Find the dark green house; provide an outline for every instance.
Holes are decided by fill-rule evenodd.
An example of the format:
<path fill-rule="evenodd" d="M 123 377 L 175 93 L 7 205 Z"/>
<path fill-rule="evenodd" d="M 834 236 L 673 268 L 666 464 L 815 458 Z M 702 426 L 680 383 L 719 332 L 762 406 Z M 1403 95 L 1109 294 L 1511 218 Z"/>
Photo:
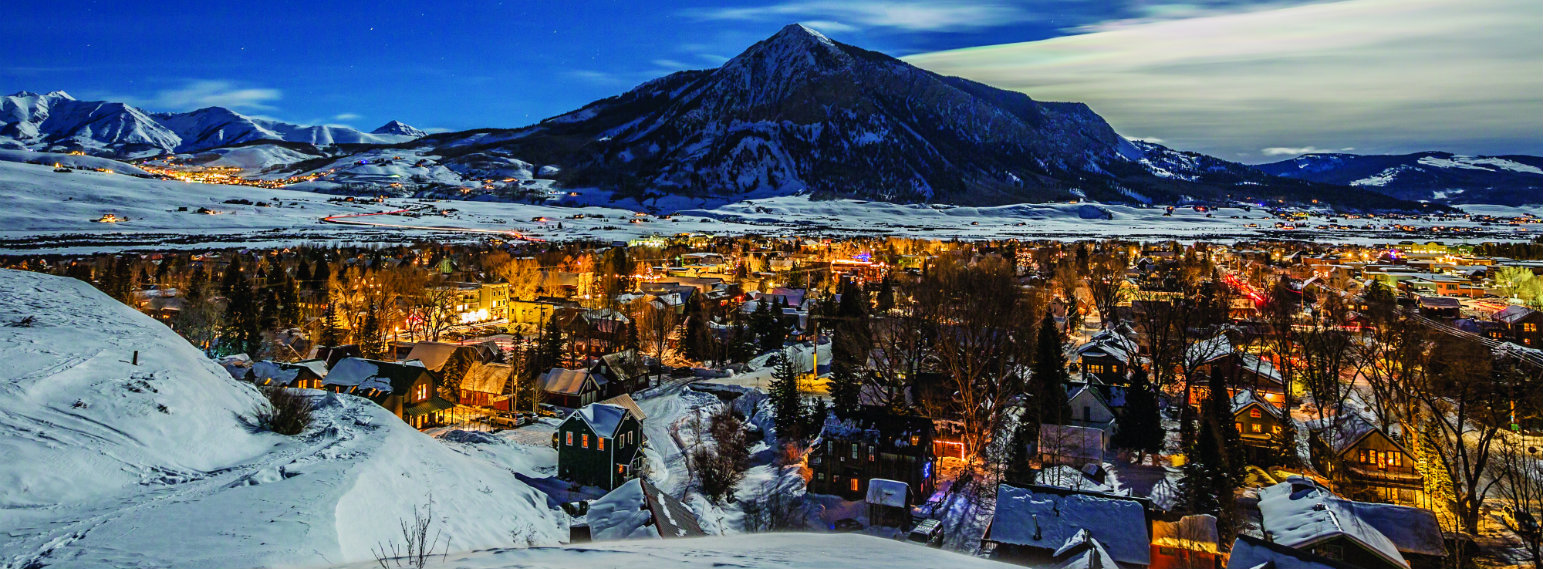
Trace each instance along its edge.
<path fill-rule="evenodd" d="M 554 435 L 553 443 L 558 452 L 558 477 L 578 484 L 599 487 L 608 491 L 635 477 L 644 460 L 641 451 L 644 440 L 639 416 L 625 407 L 606 403 L 592 403 L 574 411 L 560 424 Z"/>

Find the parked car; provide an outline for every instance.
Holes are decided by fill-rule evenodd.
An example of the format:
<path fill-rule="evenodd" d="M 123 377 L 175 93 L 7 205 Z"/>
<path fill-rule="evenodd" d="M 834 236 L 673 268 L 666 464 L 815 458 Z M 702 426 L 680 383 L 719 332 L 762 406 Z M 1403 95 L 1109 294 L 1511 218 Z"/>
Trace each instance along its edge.
<path fill-rule="evenodd" d="M 1501 510 L 1501 516 L 1506 525 L 1514 531 L 1523 536 L 1537 536 L 1540 529 L 1538 522 L 1530 512 L 1518 509 L 1510 505 L 1506 505 Z"/>
<path fill-rule="evenodd" d="M 929 547 L 941 548 L 942 544 L 943 530 L 941 522 L 935 519 L 924 519 L 911 529 L 908 535 L 907 540 L 911 542 L 925 545 Z"/>
<path fill-rule="evenodd" d="M 844 518 L 836 521 L 832 526 L 832 530 L 836 532 L 853 532 L 858 531 L 864 528 L 863 524 L 852 518 Z"/>

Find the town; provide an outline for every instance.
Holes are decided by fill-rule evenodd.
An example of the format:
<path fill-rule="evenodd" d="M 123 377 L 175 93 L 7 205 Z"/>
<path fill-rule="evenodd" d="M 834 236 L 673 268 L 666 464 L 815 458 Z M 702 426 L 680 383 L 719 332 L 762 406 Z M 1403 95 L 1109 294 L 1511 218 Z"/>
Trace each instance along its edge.
<path fill-rule="evenodd" d="M 1543 486 L 1543 241 L 1455 244 L 1410 241 L 1346 246 L 1308 242 L 944 241 L 909 238 L 794 238 L 681 234 L 612 242 L 485 241 L 473 243 L 12 256 L 0 261 L 7 268 L 73 277 L 165 324 L 271 403 L 270 429 L 302 436 L 317 397 L 360 397 L 454 448 L 517 449 L 530 464 L 514 471 L 569 516 L 569 542 L 649 536 L 667 538 L 790 530 L 862 533 L 1034 567 L 1192 569 L 1280 567 L 1406 569 L 1537 564 Z"/>

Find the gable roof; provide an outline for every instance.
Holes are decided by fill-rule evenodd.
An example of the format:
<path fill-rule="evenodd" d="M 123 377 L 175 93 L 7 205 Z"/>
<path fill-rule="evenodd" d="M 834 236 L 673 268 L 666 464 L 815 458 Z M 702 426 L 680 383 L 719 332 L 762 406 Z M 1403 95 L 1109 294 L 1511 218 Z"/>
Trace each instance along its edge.
<path fill-rule="evenodd" d="M 1224 334 L 1218 334 L 1210 338 L 1195 343 L 1186 348 L 1185 362 L 1188 367 L 1195 367 L 1234 353 L 1235 349 L 1230 339 Z"/>
<path fill-rule="evenodd" d="M 414 363 L 398 363 L 358 358 L 347 358 L 338 362 L 323 381 L 323 385 L 330 385 L 356 388 L 362 390 L 373 389 L 385 393 L 401 394 L 406 392 L 419 378 L 428 373 L 425 368 Z"/>
<path fill-rule="evenodd" d="M 1535 311 L 1524 306 L 1518 305 L 1512 305 L 1495 313 L 1492 317 L 1494 320 L 1508 324 L 1515 324 L 1532 315 Z"/>
<path fill-rule="evenodd" d="M 1051 569 L 1119 569 L 1117 563 L 1099 541 L 1091 536 L 1087 530 L 1080 530 L 1054 552 L 1056 562 L 1048 566 Z"/>
<path fill-rule="evenodd" d="M 647 368 L 635 350 L 626 350 L 601 356 L 600 363 L 607 367 L 615 376 L 619 380 L 628 380 L 643 375 L 647 372 Z"/>
<path fill-rule="evenodd" d="M 285 362 L 263 361 L 253 362 L 249 374 L 253 382 L 264 385 L 273 385 L 288 386 L 295 382 L 303 373 L 319 378 L 325 378 L 328 372 L 324 362 L 320 360 L 307 360 L 300 362 L 291 363 Z"/>
<path fill-rule="evenodd" d="M 1359 569 L 1348 564 L 1313 554 L 1309 552 L 1288 547 L 1245 535 L 1239 535 L 1232 545 L 1226 569 Z"/>
<path fill-rule="evenodd" d="M 996 510 L 985 539 L 993 542 L 1035 548 L 1050 551 L 1058 550 L 1081 530 L 1085 530 L 1102 544 L 1114 561 L 1145 566 L 1150 564 L 1150 551 L 1144 506 L 1136 500 L 1103 494 L 1069 491 L 1050 491 L 1042 486 L 1020 487 L 1000 483 L 997 493 Z"/>
<path fill-rule="evenodd" d="M 1341 455 L 1359 444 L 1363 439 L 1375 435 L 1381 436 L 1406 456 L 1413 456 L 1402 444 L 1395 440 L 1384 431 L 1363 418 L 1352 414 L 1338 424 L 1338 428 L 1324 428 L 1317 431 L 1317 436 L 1334 451 L 1335 455 Z"/>
<path fill-rule="evenodd" d="M 1233 395 L 1231 406 L 1231 410 L 1234 416 L 1238 415 L 1248 408 L 1256 406 L 1275 419 L 1281 419 L 1283 415 L 1281 410 L 1272 403 L 1258 398 L 1252 390 L 1244 389 L 1240 389 Z"/>
<path fill-rule="evenodd" d="M 632 397 L 628 394 L 623 394 L 597 402 L 597 403 L 618 406 L 624 408 L 640 422 L 646 419 L 646 415 Z"/>
<path fill-rule="evenodd" d="M 453 344 L 440 342 L 417 342 L 403 360 L 417 360 L 423 363 L 424 368 L 434 371 L 439 371 L 461 346 Z"/>
<path fill-rule="evenodd" d="M 677 499 L 659 491 L 657 487 L 640 478 L 635 478 L 624 483 L 602 497 L 590 502 L 586 519 L 593 538 L 604 540 L 636 538 L 662 538 L 695 537 L 705 535 L 693 513 Z"/>
<path fill-rule="evenodd" d="M 1393 542 L 1384 534 L 1361 517 L 1352 502 L 1335 496 L 1325 488 L 1306 478 L 1292 477 L 1286 482 L 1259 490 L 1259 506 L 1261 514 L 1261 527 L 1270 541 L 1292 548 L 1301 548 L 1337 538 L 1344 538 L 1391 564 L 1408 569 L 1409 565 Z"/>
<path fill-rule="evenodd" d="M 561 368 L 553 368 L 541 377 L 542 390 L 552 393 L 568 395 L 577 395 L 582 393 L 586 380 L 590 379 L 590 371 L 585 369 L 576 370 Z"/>
<path fill-rule="evenodd" d="M 587 424 L 594 433 L 611 439 L 616 434 L 628 412 L 625 408 L 615 405 L 599 403 L 592 403 L 574 411 L 568 418 L 570 420 L 576 417 Z"/>
<path fill-rule="evenodd" d="M 1152 544 L 1167 547 L 1175 547 L 1193 551 L 1217 552 L 1219 536 L 1216 518 L 1208 514 L 1186 515 L 1176 522 L 1168 522 L 1161 520 L 1154 520 L 1152 530 Z"/>
<path fill-rule="evenodd" d="M 907 507 L 908 498 L 910 491 L 909 485 L 903 482 L 879 478 L 871 478 L 869 482 L 865 500 L 869 504 L 900 508 Z"/>
<path fill-rule="evenodd" d="M 507 364 L 481 363 L 474 363 L 462 380 L 460 386 L 462 390 L 483 393 L 501 394 L 506 391 L 508 381 L 513 372 L 513 367 Z"/>

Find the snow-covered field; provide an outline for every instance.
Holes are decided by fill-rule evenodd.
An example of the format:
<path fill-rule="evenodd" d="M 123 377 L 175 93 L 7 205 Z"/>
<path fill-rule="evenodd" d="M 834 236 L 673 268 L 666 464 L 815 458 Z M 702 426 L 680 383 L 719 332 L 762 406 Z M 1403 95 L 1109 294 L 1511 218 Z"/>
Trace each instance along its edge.
<path fill-rule="evenodd" d="M 60 174 L 47 166 L 0 160 L 0 193 L 8 202 L 0 212 L 0 253 L 78 253 L 145 249 L 279 246 L 311 242 L 384 243 L 428 239 L 475 240 L 510 231 L 545 240 L 583 239 L 622 240 L 643 236 L 685 233 L 847 236 L 893 235 L 945 239 L 1070 239 L 1091 238 L 1229 240 L 1265 237 L 1350 242 L 1444 238 L 1425 229 L 1432 226 L 1479 228 L 1484 232 L 1464 236 L 1468 240 L 1526 240 L 1534 236 L 1522 228 L 1501 225 L 1486 227 L 1469 220 L 1400 221 L 1415 228 L 1411 231 L 1392 231 L 1379 220 L 1339 220 L 1358 229 L 1300 229 L 1281 232 L 1264 212 L 1224 208 L 1208 214 L 1182 207 L 1165 217 L 1165 209 L 1114 205 L 1046 204 L 993 207 L 959 207 L 846 200 L 816 201 L 803 196 L 768 197 L 695 209 L 684 209 L 670 218 L 636 215 L 639 204 L 609 204 L 603 191 L 577 191 L 578 195 L 563 198 L 574 206 L 472 201 L 388 199 L 383 203 L 336 203 L 333 196 L 303 191 L 183 183 L 80 170 Z M 419 208 L 413 215 L 381 215 L 351 220 L 369 225 L 345 225 L 321 221 L 328 216 L 384 212 Z M 1513 215 L 1540 211 L 1494 206 L 1473 206 L 1475 213 Z M 128 220 L 114 224 L 95 222 L 108 213 Z M 255 205 L 235 205 L 227 200 L 248 200 Z M 1307 225 L 1326 224 L 1327 218 L 1317 217 Z"/>
<path fill-rule="evenodd" d="M 520 481 L 509 466 L 458 452 L 413 429 L 366 399 L 311 392 L 318 398 L 315 424 L 299 437 L 286 437 L 252 427 L 252 412 L 263 402 L 254 388 L 238 382 L 162 324 L 120 304 L 80 281 L 32 273 L 0 270 L 0 353 L 9 363 L 0 374 L 0 556 L 0 567 L 254 567 L 335 565 L 373 559 L 369 549 L 399 536 L 398 522 L 432 498 L 436 515 L 452 550 L 555 544 L 566 538 L 566 517 L 546 505 L 545 497 Z"/>
<path fill-rule="evenodd" d="M 525 549 L 506 549 L 456 554 L 434 559 L 427 567 L 438 569 L 569 569 L 576 567 L 593 568 L 703 569 L 718 568 L 769 569 L 773 568 L 840 569 L 879 567 L 898 569 L 937 569 L 1006 568 L 1012 565 L 880 538 L 853 534 L 780 533 L 665 540 L 645 540 L 591 543 L 558 547 L 537 547 Z M 372 564 L 355 564 L 348 569 L 366 569 L 379 566 Z"/>

